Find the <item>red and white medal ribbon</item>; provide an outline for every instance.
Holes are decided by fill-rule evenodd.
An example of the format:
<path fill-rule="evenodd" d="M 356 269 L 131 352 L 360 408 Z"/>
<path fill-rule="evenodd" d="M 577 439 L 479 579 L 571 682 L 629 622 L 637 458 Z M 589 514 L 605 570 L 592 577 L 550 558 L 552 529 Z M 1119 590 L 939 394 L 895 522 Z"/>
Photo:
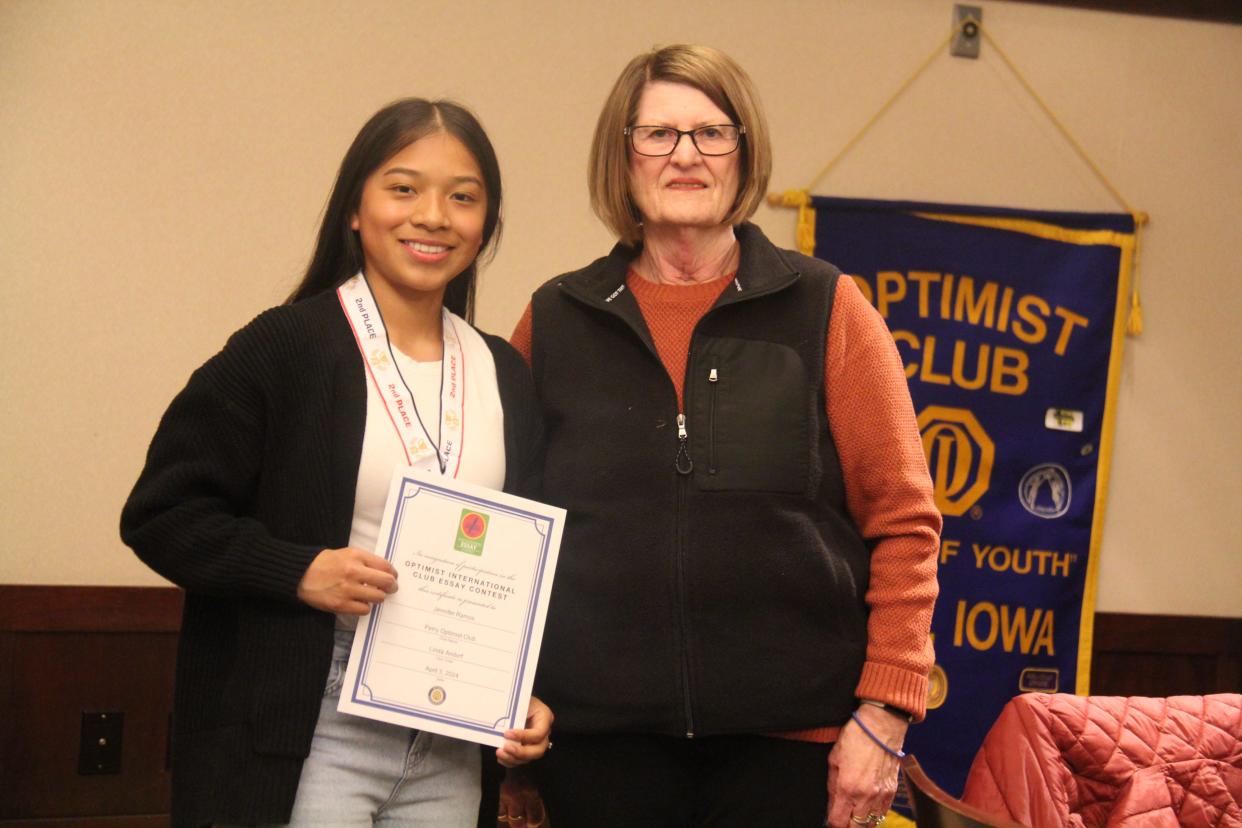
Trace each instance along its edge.
<path fill-rule="evenodd" d="M 360 273 L 340 286 L 337 291 L 339 301 L 353 332 L 366 370 L 384 405 L 404 451 L 408 465 L 456 477 L 460 464 L 464 433 L 464 354 L 450 312 L 442 308 L 443 349 L 441 379 L 439 446 L 433 440 L 395 358 L 380 311 L 365 277 Z"/>

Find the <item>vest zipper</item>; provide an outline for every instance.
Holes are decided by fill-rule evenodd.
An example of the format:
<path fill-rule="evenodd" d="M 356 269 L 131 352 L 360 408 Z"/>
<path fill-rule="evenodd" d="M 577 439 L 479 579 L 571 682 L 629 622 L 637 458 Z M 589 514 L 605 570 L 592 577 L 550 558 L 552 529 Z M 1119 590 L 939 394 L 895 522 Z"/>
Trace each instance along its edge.
<path fill-rule="evenodd" d="M 683 699 L 685 722 L 685 739 L 695 738 L 695 725 L 693 712 L 691 678 L 691 658 L 689 636 L 690 628 L 687 611 L 687 594 L 685 574 L 685 557 L 687 546 L 687 493 L 694 465 L 689 453 L 688 443 L 687 416 L 679 410 L 677 417 L 679 447 L 675 466 L 680 476 L 677 483 L 676 576 L 681 645 L 681 664 L 683 672 Z M 692 364 L 694 356 L 693 336 L 687 358 L 687 369 Z M 683 401 L 684 408 L 689 409 L 688 401 Z M 690 390 L 687 382 L 685 392 Z"/>
<path fill-rule="evenodd" d="M 678 434 L 678 448 L 675 460 L 675 468 L 680 475 L 689 475 L 693 470 L 694 465 L 688 449 L 688 432 L 686 426 L 686 416 L 679 412 L 676 419 Z"/>
<path fill-rule="evenodd" d="M 678 522 L 676 544 L 676 568 L 679 618 L 681 627 L 681 649 L 683 676 L 683 699 L 686 731 L 685 738 L 695 739 L 690 672 L 690 647 L 688 637 L 689 625 L 686 606 L 685 561 L 686 536 L 686 491 L 689 484 L 689 478 L 683 475 L 677 482 L 677 514 Z M 683 416 L 679 415 L 679 420 L 684 420 Z"/>
<path fill-rule="evenodd" d="M 717 473 L 715 446 L 715 421 L 718 375 L 717 367 L 711 367 L 708 377 L 709 387 L 709 461 L 708 472 L 713 475 Z"/>

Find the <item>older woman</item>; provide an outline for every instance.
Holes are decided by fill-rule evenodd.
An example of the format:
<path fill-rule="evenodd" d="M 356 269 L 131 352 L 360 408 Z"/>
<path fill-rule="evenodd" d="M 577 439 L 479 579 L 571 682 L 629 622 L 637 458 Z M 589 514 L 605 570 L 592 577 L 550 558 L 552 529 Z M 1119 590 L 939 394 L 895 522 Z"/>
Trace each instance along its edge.
<path fill-rule="evenodd" d="M 536 683 L 558 717 L 556 748 L 536 771 L 553 825 L 823 825 L 877 824 L 892 800 L 905 728 L 925 712 L 939 522 L 901 363 L 883 322 L 849 279 L 828 263 L 774 247 L 757 227 L 747 222 L 765 193 L 771 165 L 766 123 L 748 77 L 728 55 L 702 46 L 671 46 L 638 56 L 623 71 L 599 116 L 590 165 L 591 203 L 621 241 L 609 255 L 540 287 L 512 337 L 532 365 L 548 430 L 544 496 L 570 510 Z"/>

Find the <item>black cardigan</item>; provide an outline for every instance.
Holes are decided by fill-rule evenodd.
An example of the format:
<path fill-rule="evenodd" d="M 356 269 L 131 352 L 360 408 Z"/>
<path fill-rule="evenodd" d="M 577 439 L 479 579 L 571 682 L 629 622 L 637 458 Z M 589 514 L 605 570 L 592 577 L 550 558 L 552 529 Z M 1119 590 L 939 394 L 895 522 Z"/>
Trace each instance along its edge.
<path fill-rule="evenodd" d="M 232 336 L 223 350 L 198 369 L 170 405 L 151 444 L 145 466 L 121 515 L 121 536 L 150 567 L 186 591 L 177 667 L 173 753 L 173 824 L 284 822 L 289 817 L 302 765 L 314 732 L 333 645 L 334 615 L 302 605 L 295 592 L 305 570 L 320 550 L 348 545 L 366 417 L 366 379 L 355 341 L 334 291 L 268 310 Z M 504 418 L 506 491 L 534 495 L 542 428 L 529 375 L 523 360 L 503 339 L 483 334 L 495 361 Z"/>

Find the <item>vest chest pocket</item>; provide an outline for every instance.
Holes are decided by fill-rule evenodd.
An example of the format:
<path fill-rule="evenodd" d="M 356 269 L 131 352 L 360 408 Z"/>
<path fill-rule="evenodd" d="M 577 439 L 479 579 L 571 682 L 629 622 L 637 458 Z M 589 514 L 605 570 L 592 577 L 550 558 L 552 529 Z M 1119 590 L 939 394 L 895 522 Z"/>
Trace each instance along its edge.
<path fill-rule="evenodd" d="M 807 493 L 813 448 L 811 434 L 815 388 L 809 380 L 805 363 L 795 350 L 783 344 L 739 339 L 706 338 L 696 343 L 694 359 L 688 370 L 690 437 L 696 485 L 703 490 L 729 490 Z"/>

